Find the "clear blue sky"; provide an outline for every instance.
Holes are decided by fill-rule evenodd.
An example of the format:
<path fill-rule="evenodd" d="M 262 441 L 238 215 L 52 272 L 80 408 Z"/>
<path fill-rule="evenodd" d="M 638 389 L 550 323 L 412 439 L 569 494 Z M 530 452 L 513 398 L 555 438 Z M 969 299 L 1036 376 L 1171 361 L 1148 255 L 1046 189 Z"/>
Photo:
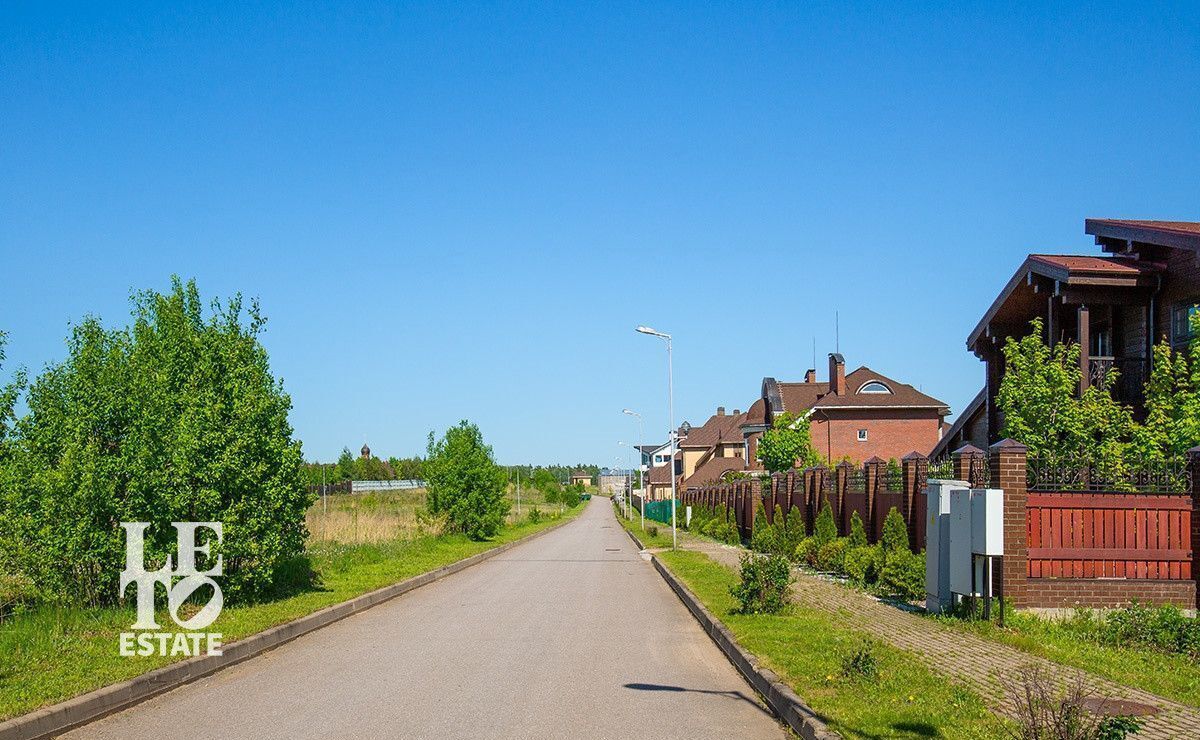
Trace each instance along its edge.
<path fill-rule="evenodd" d="M 641 322 L 675 333 L 677 419 L 700 423 L 718 404 L 746 409 L 765 375 L 798 380 L 809 365 L 815 336 L 821 378 L 840 310 L 841 348 L 852 368 L 864 363 L 962 408 L 982 384 L 982 365 L 965 350 L 964 337 L 1028 251 L 1094 252 L 1084 217 L 1200 219 L 1200 6 L 1194 3 L 974 8 L 800 3 L 652 4 L 387 4 L 225 8 L 149 2 L 125 7 L 5 5 L 0 13 L 0 327 L 11 333 L 10 362 L 35 370 L 62 356 L 69 323 L 89 313 L 123 324 L 131 288 L 167 288 L 171 273 L 196 278 L 205 296 L 257 295 L 270 319 L 265 342 L 294 402 L 293 422 L 309 457 L 327 458 L 367 440 L 380 455 L 419 453 L 426 433 L 467 417 L 479 423 L 502 461 L 613 463 L 637 433 L 623 406 L 646 412 L 648 441 L 666 435 L 665 354 L 659 343 L 632 331 Z"/>

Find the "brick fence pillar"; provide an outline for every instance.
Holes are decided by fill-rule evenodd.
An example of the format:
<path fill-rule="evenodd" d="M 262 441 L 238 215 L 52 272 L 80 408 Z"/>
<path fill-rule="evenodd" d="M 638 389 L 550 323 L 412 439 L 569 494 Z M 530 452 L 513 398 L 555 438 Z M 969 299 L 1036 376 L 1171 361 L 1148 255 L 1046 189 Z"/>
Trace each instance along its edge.
<path fill-rule="evenodd" d="M 869 532 L 877 515 L 877 495 L 888 462 L 877 456 L 873 456 L 864 463 L 864 488 L 866 495 L 866 517 L 864 523 Z M 849 532 L 849 518 L 847 518 L 847 535 Z"/>
<path fill-rule="evenodd" d="M 747 536 L 752 537 L 753 533 L 755 514 L 759 505 L 764 505 L 761 480 L 756 477 L 749 482 L 749 503 L 747 517 Z"/>
<path fill-rule="evenodd" d="M 953 472 L 956 480 L 966 481 L 973 487 L 977 486 L 978 480 L 972 480 L 972 472 L 982 461 L 984 457 L 984 452 L 973 445 L 967 444 L 952 452 Z"/>
<path fill-rule="evenodd" d="M 1014 607 L 1019 608 L 1031 606 L 1027 586 L 1028 571 L 1027 554 L 1027 447 L 1013 439 L 1004 439 L 992 445 L 989 449 L 991 485 L 1004 491 L 1003 507 L 1004 511 L 1004 553 L 999 564 L 1000 580 L 999 595 Z"/>
<path fill-rule="evenodd" d="M 923 495 L 922 487 L 927 476 L 928 458 L 914 451 L 902 457 L 902 486 L 903 490 L 902 505 L 902 511 L 908 531 L 910 548 L 917 552 L 924 543 L 917 543 L 917 523 L 915 515 L 915 504 L 916 496 Z"/>
<path fill-rule="evenodd" d="M 1191 538 L 1190 542 L 1192 553 L 1191 575 L 1193 580 L 1197 581 L 1197 600 L 1195 606 L 1200 607 L 1200 445 L 1187 450 L 1187 463 L 1190 482 L 1192 505 L 1190 528 Z"/>
<path fill-rule="evenodd" d="M 844 461 L 836 466 L 834 471 L 835 477 L 834 501 L 832 500 L 834 520 L 838 527 L 839 534 L 844 536 L 846 532 L 844 526 L 844 515 L 846 503 L 845 495 L 848 488 L 850 472 L 853 466 L 850 462 Z"/>

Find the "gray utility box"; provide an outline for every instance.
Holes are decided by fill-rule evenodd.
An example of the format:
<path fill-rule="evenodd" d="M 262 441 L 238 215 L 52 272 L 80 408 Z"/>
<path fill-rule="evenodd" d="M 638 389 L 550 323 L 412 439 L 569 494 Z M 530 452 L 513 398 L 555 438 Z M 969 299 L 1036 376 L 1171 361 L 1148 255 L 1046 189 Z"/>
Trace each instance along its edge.
<path fill-rule="evenodd" d="M 966 492 L 969 488 L 969 483 L 957 480 L 929 479 L 926 484 L 925 493 L 927 499 L 926 554 L 926 608 L 929 613 L 939 613 L 952 606 L 950 575 L 950 530 L 951 496 L 954 491 Z"/>
<path fill-rule="evenodd" d="M 1003 491 L 999 489 L 976 489 L 965 490 L 955 489 L 950 492 L 950 555 L 950 591 L 954 594 L 978 596 L 992 593 L 984 565 L 987 557 L 1003 555 Z"/>

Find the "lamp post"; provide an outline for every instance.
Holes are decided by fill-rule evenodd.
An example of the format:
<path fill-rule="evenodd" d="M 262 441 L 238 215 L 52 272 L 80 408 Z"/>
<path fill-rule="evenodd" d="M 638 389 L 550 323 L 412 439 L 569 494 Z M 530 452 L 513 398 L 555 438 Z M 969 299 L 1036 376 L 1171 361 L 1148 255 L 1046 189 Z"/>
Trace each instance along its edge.
<path fill-rule="evenodd" d="M 676 433 L 673 414 L 673 392 L 672 335 L 658 331 L 646 326 L 637 326 L 636 331 L 640 333 L 663 339 L 666 343 L 668 362 L 668 395 L 669 417 L 670 464 L 671 498 L 672 538 L 672 549 L 677 549 L 676 502 L 676 478 L 675 471 Z"/>
<path fill-rule="evenodd" d="M 628 468 L 626 471 L 628 496 L 628 501 L 631 506 L 632 504 L 632 495 L 633 487 L 632 468 Z M 630 461 L 632 461 L 633 445 L 624 441 L 620 441 L 617 443 L 621 446 L 628 447 L 630 454 Z"/>
<path fill-rule="evenodd" d="M 639 427 L 638 465 L 640 490 L 642 491 L 640 510 L 641 514 L 641 528 L 644 532 L 644 509 L 646 493 L 645 472 L 643 469 L 642 458 L 644 454 L 644 428 L 642 414 L 627 408 L 622 411 L 623 414 L 636 417 L 638 421 Z"/>

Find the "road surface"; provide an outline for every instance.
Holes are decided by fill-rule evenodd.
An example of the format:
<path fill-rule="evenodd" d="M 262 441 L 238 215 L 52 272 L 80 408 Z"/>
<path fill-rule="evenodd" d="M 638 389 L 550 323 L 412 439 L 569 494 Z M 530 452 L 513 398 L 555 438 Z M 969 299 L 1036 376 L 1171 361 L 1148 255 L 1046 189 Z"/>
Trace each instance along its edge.
<path fill-rule="evenodd" d="M 787 735 L 628 538 L 613 515 L 608 499 L 594 498 L 576 521 L 487 561 L 303 637 L 270 652 L 74 731 L 71 738 L 436 738 L 463 737 L 551 738 L 781 738 Z"/>

